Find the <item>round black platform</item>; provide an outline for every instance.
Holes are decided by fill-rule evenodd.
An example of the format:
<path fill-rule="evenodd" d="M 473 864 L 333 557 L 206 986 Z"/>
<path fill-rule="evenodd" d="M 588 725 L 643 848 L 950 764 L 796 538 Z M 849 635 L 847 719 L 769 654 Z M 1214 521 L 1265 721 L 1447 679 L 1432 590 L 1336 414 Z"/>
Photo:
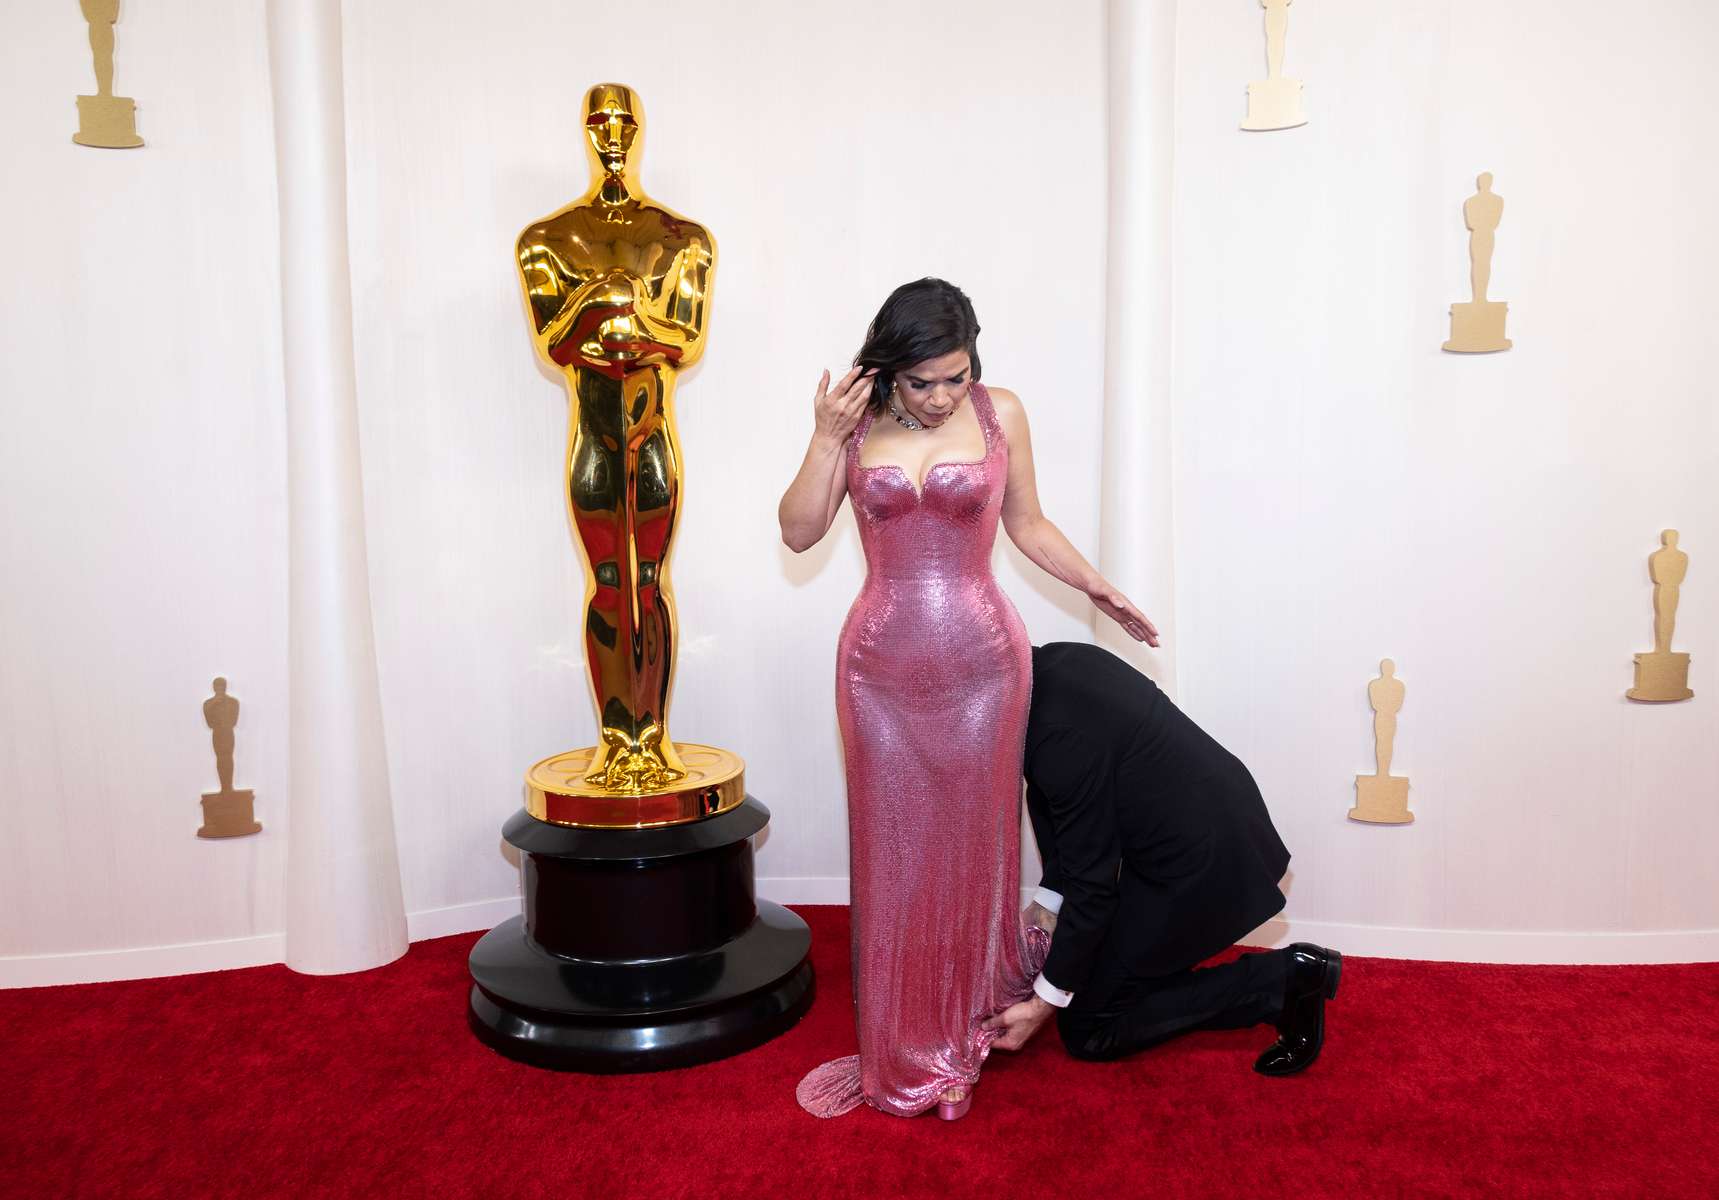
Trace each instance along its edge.
<path fill-rule="evenodd" d="M 644 830 L 585 830 L 552 825 L 520 812 L 504 828 L 504 837 L 523 852 L 525 912 L 484 935 L 470 953 L 469 1023 L 480 1040 L 504 1055 L 537 1066 L 598 1073 L 641 1072 L 693 1065 L 739 1053 L 784 1032 L 809 1008 L 814 995 L 809 928 L 780 904 L 754 901 L 751 838 L 769 821 L 768 809 L 750 797 L 729 813 L 686 825 Z"/>

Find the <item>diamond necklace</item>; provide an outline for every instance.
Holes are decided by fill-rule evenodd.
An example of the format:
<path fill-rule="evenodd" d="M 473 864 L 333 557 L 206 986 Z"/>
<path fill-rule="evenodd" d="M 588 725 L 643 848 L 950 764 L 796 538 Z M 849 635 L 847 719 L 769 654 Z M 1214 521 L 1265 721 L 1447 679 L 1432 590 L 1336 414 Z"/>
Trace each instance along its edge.
<path fill-rule="evenodd" d="M 909 430 L 922 430 L 926 428 L 924 424 L 910 415 L 904 413 L 897 407 L 896 397 L 892 392 L 887 402 L 890 413 L 897 422 Z"/>

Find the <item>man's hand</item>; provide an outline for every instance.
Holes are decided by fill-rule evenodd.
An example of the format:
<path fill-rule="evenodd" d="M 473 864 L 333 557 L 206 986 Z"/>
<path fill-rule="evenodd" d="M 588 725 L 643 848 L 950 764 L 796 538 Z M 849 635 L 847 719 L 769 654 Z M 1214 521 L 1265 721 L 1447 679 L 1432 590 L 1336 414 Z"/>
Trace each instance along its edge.
<path fill-rule="evenodd" d="M 988 1030 L 999 1029 L 1005 1031 L 993 1043 L 993 1047 L 1012 1051 L 1021 1049 L 1056 1011 L 1054 1007 L 1035 994 L 1027 1000 L 1012 1006 L 1000 1014 L 987 1018 L 983 1023 L 983 1028 Z"/>
<path fill-rule="evenodd" d="M 1023 925 L 1030 926 L 1034 925 L 1050 933 L 1054 934 L 1057 922 L 1057 914 L 1051 912 L 1035 901 L 1029 904 L 1022 914 Z"/>

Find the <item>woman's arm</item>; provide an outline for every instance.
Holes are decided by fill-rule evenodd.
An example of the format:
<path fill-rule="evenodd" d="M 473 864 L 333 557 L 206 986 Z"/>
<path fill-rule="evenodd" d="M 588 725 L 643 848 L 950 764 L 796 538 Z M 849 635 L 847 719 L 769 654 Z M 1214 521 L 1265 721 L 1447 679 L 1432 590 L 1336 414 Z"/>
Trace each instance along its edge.
<path fill-rule="evenodd" d="M 1157 628 L 1094 568 L 1043 513 L 1037 496 L 1029 427 L 1020 398 L 1005 389 L 993 389 L 989 392 L 1009 446 L 1008 474 L 1001 517 L 1005 531 L 1020 551 L 1046 572 L 1083 593 L 1135 639 L 1156 647 L 1160 641 Z"/>
<path fill-rule="evenodd" d="M 784 542 L 798 554 L 816 544 L 828 531 L 846 493 L 845 459 L 848 440 L 863 414 L 872 386 L 872 377 L 856 366 L 831 389 L 829 371 L 823 372 L 814 400 L 815 428 L 800 469 L 779 502 L 779 521 Z"/>

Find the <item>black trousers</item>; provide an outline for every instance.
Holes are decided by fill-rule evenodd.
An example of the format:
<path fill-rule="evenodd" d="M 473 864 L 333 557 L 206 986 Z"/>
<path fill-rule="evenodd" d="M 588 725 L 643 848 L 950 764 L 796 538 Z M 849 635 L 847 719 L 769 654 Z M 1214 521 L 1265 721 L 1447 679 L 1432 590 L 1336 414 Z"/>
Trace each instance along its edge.
<path fill-rule="evenodd" d="M 1275 1019 L 1281 1014 L 1288 962 L 1283 951 L 1248 953 L 1230 963 L 1155 976 L 1132 973 L 1125 960 L 1110 960 L 1058 1015 L 1058 1030 L 1069 1053 L 1076 1058 L 1101 1061 L 1120 1058 L 1159 1044 L 1178 1035 L 1199 1030 L 1243 1028 Z"/>

